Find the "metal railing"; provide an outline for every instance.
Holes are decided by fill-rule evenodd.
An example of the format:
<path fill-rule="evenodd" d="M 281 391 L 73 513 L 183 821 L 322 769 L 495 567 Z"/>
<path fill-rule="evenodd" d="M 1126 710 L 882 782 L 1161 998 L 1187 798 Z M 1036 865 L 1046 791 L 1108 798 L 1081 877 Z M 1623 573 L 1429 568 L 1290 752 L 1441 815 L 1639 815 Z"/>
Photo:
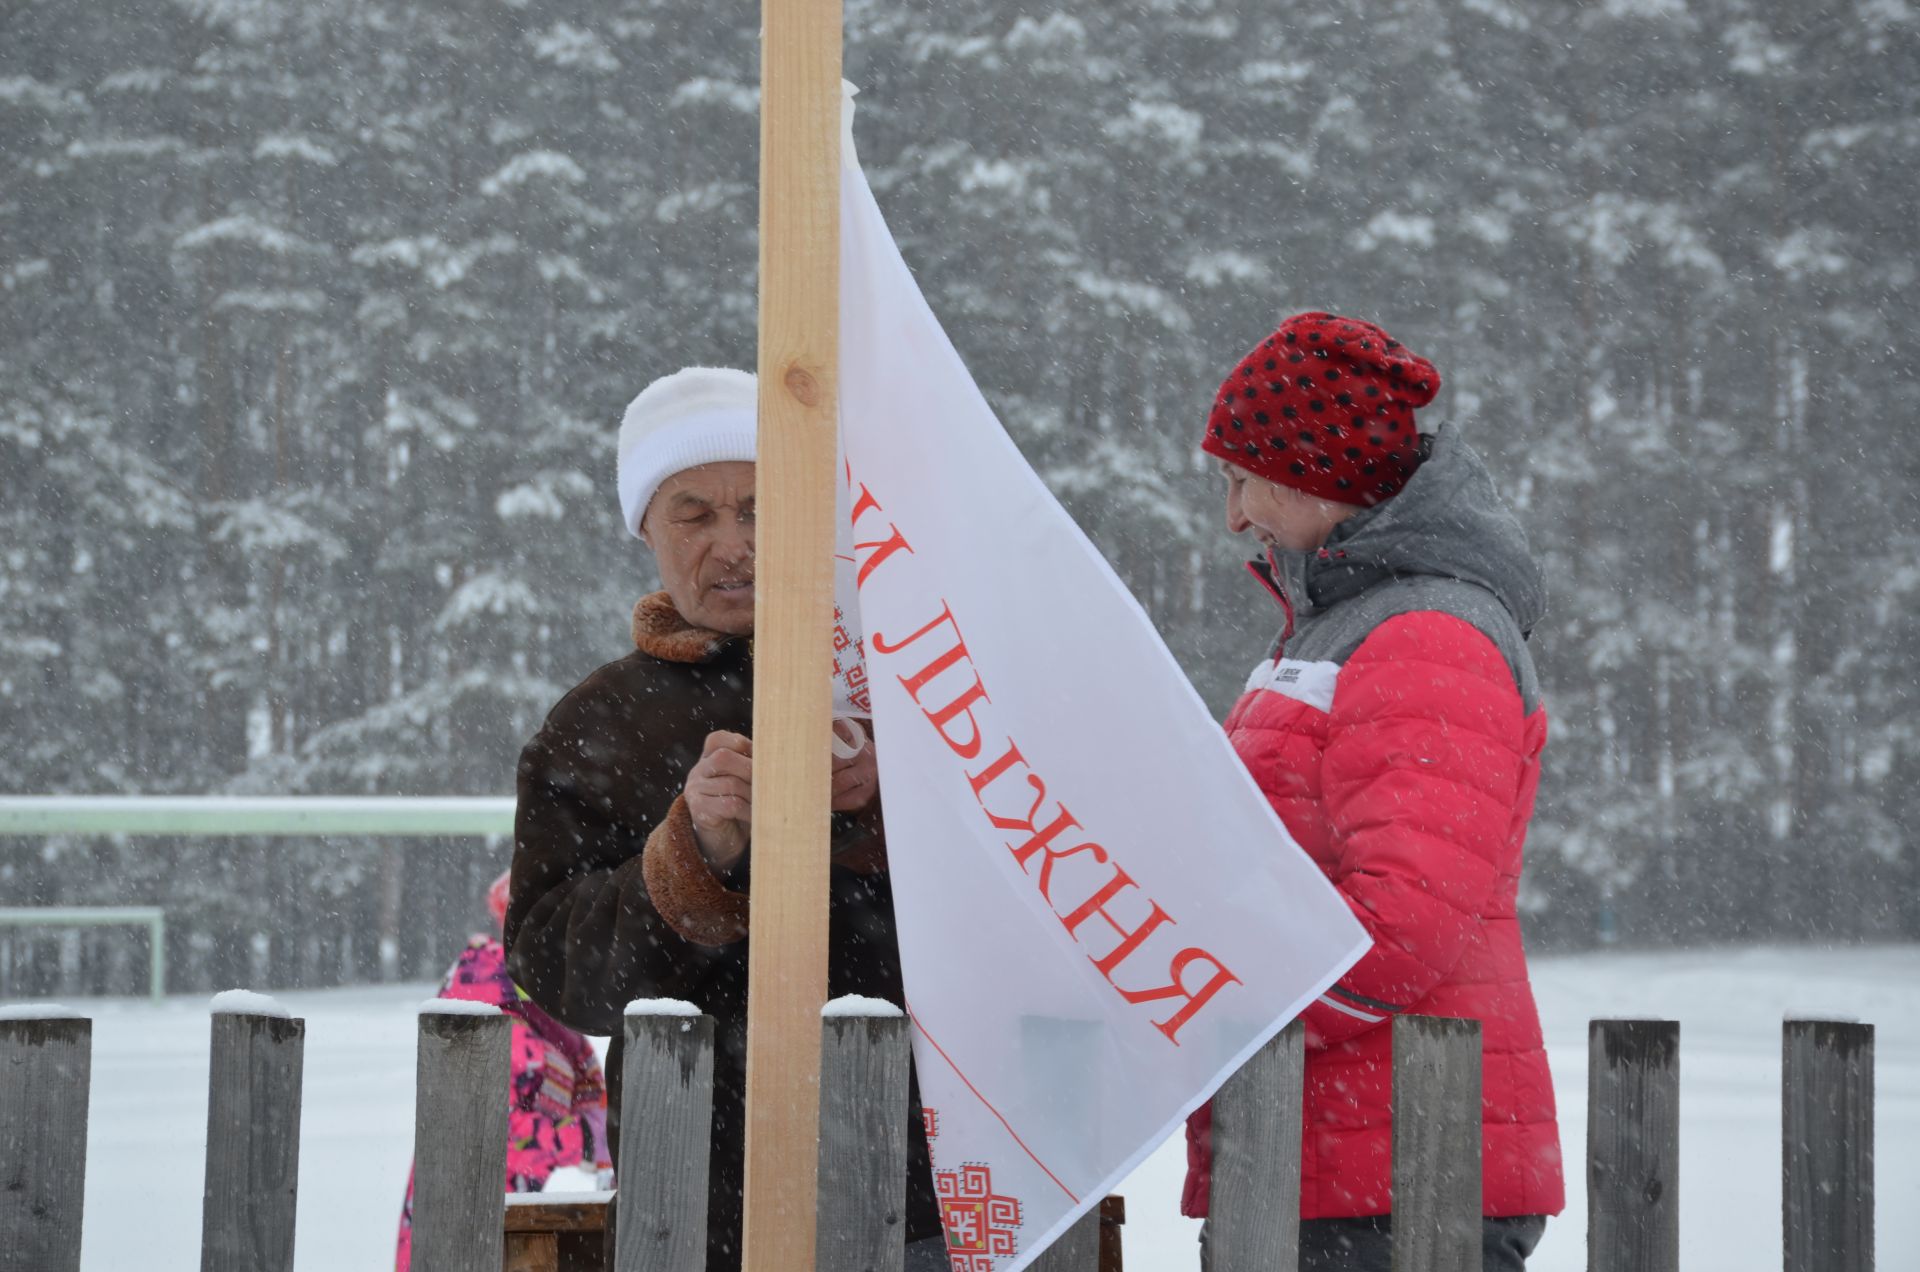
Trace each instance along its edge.
<path fill-rule="evenodd" d="M 258 796 L 0 796 L 0 836 L 67 834 L 109 834 L 133 836 L 262 836 L 378 835 L 392 837 L 488 836 L 512 833 L 514 797 Z"/>
<path fill-rule="evenodd" d="M 332 796 L 32 796 L 0 796 L 0 837 L 62 835 L 160 838 L 376 836 L 386 839 L 507 836 L 512 832 L 515 800 L 510 796 L 462 797 Z M 157 1000 L 166 993 L 166 917 L 161 907 L 149 905 L 104 906 L 66 905 L 0 907 L 0 928 L 65 928 L 145 925 L 150 933 L 150 993 Z"/>
<path fill-rule="evenodd" d="M 148 929 L 150 949 L 149 985 L 150 997 L 157 1004 L 165 997 L 166 922 L 164 909 L 155 906 L 53 906 L 49 907 L 0 907 L 0 927 L 43 927 L 144 926 Z"/>

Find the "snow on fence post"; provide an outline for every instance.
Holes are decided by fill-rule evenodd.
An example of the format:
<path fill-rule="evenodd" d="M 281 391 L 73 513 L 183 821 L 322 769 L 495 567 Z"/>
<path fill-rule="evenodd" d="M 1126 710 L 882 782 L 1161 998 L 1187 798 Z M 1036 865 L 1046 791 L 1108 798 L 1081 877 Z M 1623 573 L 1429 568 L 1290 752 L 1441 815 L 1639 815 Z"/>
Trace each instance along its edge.
<path fill-rule="evenodd" d="M 1393 1199 L 1392 1272 L 1475 1272 L 1482 1267 L 1482 1155 L 1481 1042 L 1479 1021 L 1402 1015 L 1393 1020 L 1392 1177 Z"/>
<path fill-rule="evenodd" d="M 1874 1026 L 1849 1022 L 1789 1019 L 1783 1025 L 1783 1217 L 1786 1272 L 1867 1272 L 1874 1267 Z"/>
<path fill-rule="evenodd" d="M 268 997 L 230 990 L 212 1000 L 209 1096 L 203 1203 L 202 1272 L 291 1272 L 293 1261 L 305 1026 Z"/>
<path fill-rule="evenodd" d="M 58 1007 L 46 1005 L 0 1010 L 0 1272 L 77 1272 L 80 1262 L 91 1060 L 91 1021 Z"/>
<path fill-rule="evenodd" d="M 620 1117 L 621 1135 L 613 1245 L 615 1272 L 704 1272 L 707 1261 L 709 1147 L 712 1131 L 713 1019 L 690 1004 L 674 1000 L 638 1000 L 625 1007 L 625 1049 Z"/>
<path fill-rule="evenodd" d="M 899 1007 L 881 1000 L 851 996 L 833 1000 L 823 1009 L 818 1194 L 815 1268 L 899 1272 L 904 1262 L 910 1044 L 907 1019 Z"/>
<path fill-rule="evenodd" d="M 511 1021 L 495 1006 L 476 1002 L 435 999 L 423 1004 L 419 1012 L 412 1262 L 413 1272 L 500 1272 L 503 1260 L 505 1176 L 509 1108 Z"/>
<path fill-rule="evenodd" d="M 1679 1024 L 1673 1021 L 1595 1019 L 1589 1025 L 1588 1167 L 1587 1176 L 1589 1206 L 1588 1267 L 1616 1272 L 1678 1272 Z"/>
<path fill-rule="evenodd" d="M 1207 1234 L 1208 1263 L 1213 1272 L 1251 1272 L 1255 1269 L 1294 1267 L 1298 1262 L 1304 1074 L 1304 1029 L 1296 1020 L 1267 1044 L 1214 1096 L 1212 1118 L 1213 1166 Z"/>

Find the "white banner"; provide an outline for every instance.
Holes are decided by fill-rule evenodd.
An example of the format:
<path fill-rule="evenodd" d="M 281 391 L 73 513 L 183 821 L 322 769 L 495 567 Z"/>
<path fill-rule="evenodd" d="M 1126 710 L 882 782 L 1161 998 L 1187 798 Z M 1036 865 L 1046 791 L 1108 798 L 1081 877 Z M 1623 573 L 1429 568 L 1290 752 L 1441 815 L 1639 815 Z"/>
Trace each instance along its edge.
<path fill-rule="evenodd" d="M 909 274 L 848 143 L 842 190 L 841 406 L 851 552 L 858 613 L 881 779 L 901 953 L 936 1184 L 956 1272 L 1017 1272 L 1099 1200 L 1251 1055 L 1350 966 L 1368 943 L 1344 902 L 1286 832 L 1129 591 L 1044 486 L 997 421 Z"/>

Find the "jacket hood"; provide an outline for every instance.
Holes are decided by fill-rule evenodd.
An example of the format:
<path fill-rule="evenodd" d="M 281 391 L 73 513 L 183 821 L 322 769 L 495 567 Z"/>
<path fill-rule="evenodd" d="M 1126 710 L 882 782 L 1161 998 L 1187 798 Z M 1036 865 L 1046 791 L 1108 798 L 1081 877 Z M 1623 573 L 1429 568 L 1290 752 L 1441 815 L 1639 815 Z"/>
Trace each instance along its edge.
<path fill-rule="evenodd" d="M 1292 597 L 1310 609 L 1323 609 L 1396 578 L 1432 576 L 1475 584 L 1493 593 L 1515 618 L 1522 633 L 1529 633 L 1544 615 L 1547 601 L 1544 574 L 1533 556 L 1519 520 L 1498 491 L 1484 462 L 1450 425 L 1432 436 L 1430 453 L 1402 493 L 1339 524 L 1323 549 L 1301 553 L 1273 552 L 1273 570 Z"/>

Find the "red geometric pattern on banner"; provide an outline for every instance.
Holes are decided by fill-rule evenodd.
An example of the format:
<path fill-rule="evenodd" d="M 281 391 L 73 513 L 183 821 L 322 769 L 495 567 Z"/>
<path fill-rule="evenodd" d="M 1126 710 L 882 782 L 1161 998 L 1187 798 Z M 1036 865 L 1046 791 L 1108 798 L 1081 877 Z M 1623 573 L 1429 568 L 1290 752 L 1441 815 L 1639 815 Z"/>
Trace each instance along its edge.
<path fill-rule="evenodd" d="M 967 1163 L 955 1171 L 934 1171 L 934 1176 L 953 1272 L 995 1272 L 995 1259 L 1012 1257 L 1017 1251 L 1016 1229 L 1022 1225 L 1021 1202 L 1016 1198 L 995 1193 L 989 1167 L 981 1163 Z"/>
<path fill-rule="evenodd" d="M 930 1141 L 938 1138 L 938 1115 L 935 1109 L 923 1106 L 922 1113 L 925 1138 Z"/>
<path fill-rule="evenodd" d="M 858 711 L 866 714 L 871 712 L 870 691 L 865 664 L 864 637 L 854 637 L 848 630 L 845 614 L 839 605 L 835 605 L 832 640 L 833 658 L 833 677 L 843 681 L 848 702 Z"/>

